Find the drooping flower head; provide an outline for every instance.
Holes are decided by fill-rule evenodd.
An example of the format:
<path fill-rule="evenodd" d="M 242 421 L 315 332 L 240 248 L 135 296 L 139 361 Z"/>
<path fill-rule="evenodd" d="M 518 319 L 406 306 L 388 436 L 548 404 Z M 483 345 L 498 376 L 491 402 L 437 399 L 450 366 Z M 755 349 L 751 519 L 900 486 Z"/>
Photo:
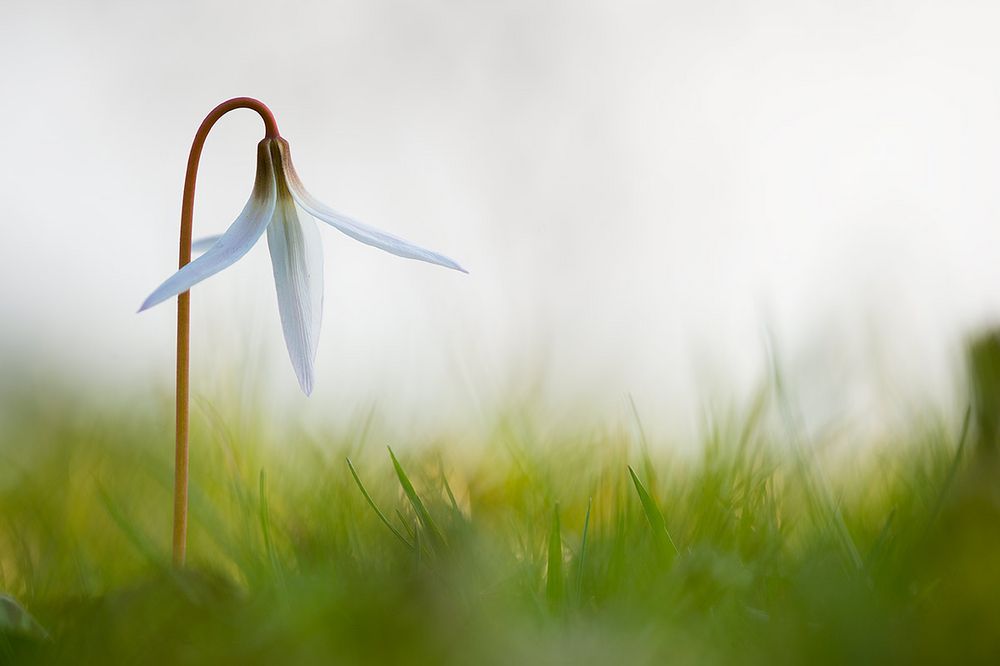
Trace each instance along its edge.
<path fill-rule="evenodd" d="M 447 257 L 356 221 L 329 208 L 310 195 L 303 186 L 292 164 L 288 142 L 279 136 L 268 136 L 258 144 L 256 177 L 250 199 L 239 216 L 223 234 L 194 244 L 195 249 L 208 247 L 204 254 L 184 266 L 160 285 L 142 304 L 140 312 L 187 291 L 196 284 L 233 264 L 247 253 L 265 232 L 271 257 L 283 334 L 292 364 L 302 390 L 309 396 L 314 385 L 314 364 L 322 317 L 323 293 L 323 263 L 321 242 L 313 218 L 323 221 L 356 240 L 402 257 L 419 260 L 466 272 L 458 263 Z"/>

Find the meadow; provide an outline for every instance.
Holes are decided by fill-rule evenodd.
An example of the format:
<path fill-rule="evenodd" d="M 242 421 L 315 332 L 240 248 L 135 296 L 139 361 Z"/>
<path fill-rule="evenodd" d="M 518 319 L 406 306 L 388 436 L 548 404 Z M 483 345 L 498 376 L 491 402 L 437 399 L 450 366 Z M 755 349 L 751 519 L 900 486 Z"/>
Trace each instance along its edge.
<path fill-rule="evenodd" d="M 848 663 L 995 663 L 1000 651 L 1000 505 L 989 403 L 993 374 L 980 372 L 969 410 L 923 410 L 893 434 L 859 442 L 847 430 L 825 438 L 807 437 L 795 419 L 793 399 L 773 380 L 738 408 L 707 416 L 696 454 L 680 454 L 669 442 L 647 441 L 637 412 L 603 428 L 548 427 L 524 405 L 498 406 L 492 425 L 472 441 L 383 441 L 374 412 L 338 431 L 311 433 L 269 425 L 267 408 L 196 399 L 192 413 L 191 526 L 188 567 L 170 566 L 172 403 L 167 397 L 100 400 L 68 385 L 44 391 L 11 381 L 3 382 L 0 408 L 0 593 L 0 663 L 135 664 L 437 663 L 441 664 Z"/>

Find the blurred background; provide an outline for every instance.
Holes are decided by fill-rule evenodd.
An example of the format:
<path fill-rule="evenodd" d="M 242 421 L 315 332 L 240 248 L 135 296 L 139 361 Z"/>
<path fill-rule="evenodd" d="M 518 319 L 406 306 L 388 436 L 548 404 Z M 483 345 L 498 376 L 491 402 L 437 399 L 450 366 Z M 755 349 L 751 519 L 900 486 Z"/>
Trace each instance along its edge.
<path fill-rule="evenodd" d="M 170 396 L 175 308 L 169 303 L 137 316 L 139 302 L 175 269 L 183 171 L 193 133 L 208 110 L 230 96 L 253 95 L 272 107 L 308 189 L 335 209 L 460 260 L 470 276 L 386 255 L 324 226 L 326 300 L 315 393 L 301 396 L 282 341 L 268 253 L 262 241 L 244 260 L 193 290 L 194 392 L 208 401 L 250 387 L 273 400 L 272 413 L 323 424 L 373 409 L 401 431 L 426 436 L 470 427 L 505 403 L 524 401 L 554 418 L 603 420 L 623 413 L 631 395 L 649 430 L 676 432 L 698 427 L 706 403 L 744 399 L 766 376 L 775 355 L 812 428 L 835 422 L 879 423 L 887 413 L 926 403 L 952 406 L 964 337 L 1000 318 L 1000 49 L 995 36 L 1000 7 L 990 2 L 627 2 L 490 2 L 353 0 L 328 2 L 4 2 L 0 12 L 0 118 L 6 130 L 0 172 L 0 375 L 44 389 L 53 376 L 81 378 L 96 395 Z M 216 125 L 203 155 L 195 217 L 195 237 L 223 232 L 243 207 L 251 187 L 260 120 L 240 110 Z"/>

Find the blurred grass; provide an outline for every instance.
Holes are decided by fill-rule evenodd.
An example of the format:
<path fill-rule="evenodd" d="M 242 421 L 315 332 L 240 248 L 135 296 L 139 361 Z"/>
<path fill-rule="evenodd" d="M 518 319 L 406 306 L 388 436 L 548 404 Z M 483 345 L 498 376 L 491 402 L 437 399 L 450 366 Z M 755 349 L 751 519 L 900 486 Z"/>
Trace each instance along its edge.
<path fill-rule="evenodd" d="M 620 426 L 587 433 L 545 432 L 526 414 L 499 412 L 495 426 L 475 442 L 380 442 L 366 436 L 368 421 L 351 432 L 312 435 L 262 428 L 260 412 L 234 414 L 201 401 L 193 420 L 190 567 L 182 572 L 170 569 L 171 405 L 141 399 L 97 402 L 75 390 L 40 395 L 6 387 L 0 412 L 0 587 L 25 614 L 0 627 L 0 663 L 348 663 L 745 663 L 997 663 L 1000 652 L 1000 507 L 993 445 L 960 446 L 991 406 L 976 406 L 973 428 L 929 416 L 906 433 L 854 447 L 864 453 L 833 461 L 789 426 L 777 392 L 767 387 L 742 414 L 710 422 L 698 456 L 678 456 Z M 46 632 L 31 631 L 31 615 Z"/>

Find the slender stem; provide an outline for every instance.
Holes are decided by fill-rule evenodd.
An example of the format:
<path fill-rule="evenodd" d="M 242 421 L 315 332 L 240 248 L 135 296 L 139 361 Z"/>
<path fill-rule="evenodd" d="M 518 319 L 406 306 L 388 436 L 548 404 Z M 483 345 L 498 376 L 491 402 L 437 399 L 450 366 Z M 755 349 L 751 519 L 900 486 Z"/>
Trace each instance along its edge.
<path fill-rule="evenodd" d="M 175 566 L 183 566 L 186 558 L 186 550 L 188 515 L 189 374 L 190 340 L 190 292 L 186 291 L 178 295 L 176 374 L 176 424 L 173 546 L 173 562 Z M 179 269 L 191 262 L 191 252 L 194 202 L 197 171 L 205 141 L 212 127 L 223 115 L 235 109 L 244 108 L 256 111 L 261 117 L 265 126 L 265 137 L 279 137 L 276 122 L 272 113 L 263 103 L 253 98 L 239 97 L 224 102 L 213 109 L 202 122 L 196 133 L 189 155 L 184 185 L 181 216 L 179 254 Z"/>

